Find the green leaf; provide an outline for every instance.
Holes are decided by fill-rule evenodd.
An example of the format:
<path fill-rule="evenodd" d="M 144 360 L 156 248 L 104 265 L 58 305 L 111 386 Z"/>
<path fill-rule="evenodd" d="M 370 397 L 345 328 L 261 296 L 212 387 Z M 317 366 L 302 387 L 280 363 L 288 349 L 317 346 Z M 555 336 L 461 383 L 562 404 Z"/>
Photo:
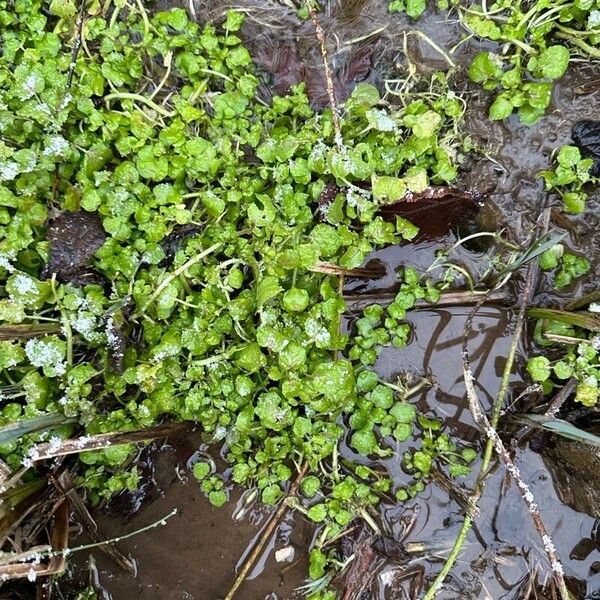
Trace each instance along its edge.
<path fill-rule="evenodd" d="M 565 145 L 560 148 L 557 159 L 558 162 L 561 166 L 569 168 L 570 167 L 575 167 L 581 159 L 581 154 L 579 148 L 575 146 L 569 145 Z"/>
<path fill-rule="evenodd" d="M 214 490 L 208 493 L 208 497 L 211 504 L 216 507 L 221 507 L 227 502 L 228 498 L 227 493 L 223 490 Z"/>
<path fill-rule="evenodd" d="M 49 12 L 53 15 L 57 16 L 63 19 L 69 19 L 77 15 L 77 7 L 73 0 L 52 0 L 49 7 Z"/>
<path fill-rule="evenodd" d="M 40 416 L 13 422 L 0 428 L 0 444 L 6 444 L 25 435 L 39 431 L 50 430 L 73 422 L 74 420 L 61 413 L 47 413 Z"/>
<path fill-rule="evenodd" d="M 244 22 L 245 16 L 242 12 L 231 10 L 226 11 L 226 18 L 225 22 L 223 26 L 228 32 L 234 32 L 239 30 Z"/>
<path fill-rule="evenodd" d="M 406 219 L 402 217 L 396 217 L 396 230 L 399 235 L 401 235 L 404 239 L 409 241 L 414 239 L 419 233 L 419 228 L 412 223 Z"/>
<path fill-rule="evenodd" d="M 432 110 L 428 110 L 423 113 L 415 116 L 410 115 L 404 119 L 405 124 L 411 127 L 414 134 L 417 138 L 424 139 L 428 138 L 435 134 L 442 121 L 442 116 L 437 112 Z"/>
<path fill-rule="evenodd" d="M 551 372 L 549 360 L 543 356 L 536 357 L 533 357 L 528 360 L 527 367 L 528 372 L 534 381 L 539 382 L 545 382 L 550 376 Z"/>
<path fill-rule="evenodd" d="M 279 485 L 273 484 L 266 487 L 262 490 L 261 499 L 264 504 L 268 505 L 272 505 L 276 504 L 279 499 L 283 496 L 283 492 Z"/>
<path fill-rule="evenodd" d="M 581 429 L 574 425 L 566 421 L 559 419 L 542 415 L 530 414 L 519 416 L 519 420 L 533 422 L 547 430 L 572 440 L 591 444 L 600 447 L 600 438 L 592 433 Z"/>
<path fill-rule="evenodd" d="M 509 94 L 503 93 L 496 97 L 490 108 L 489 115 L 491 120 L 502 120 L 509 117 L 513 111 L 513 104 Z"/>
<path fill-rule="evenodd" d="M 536 71 L 540 77 L 555 79 L 562 77 L 566 71 L 568 67 L 570 55 L 569 51 L 565 46 L 559 45 L 552 45 L 542 51 L 536 61 Z"/>
<path fill-rule="evenodd" d="M 564 246 L 561 244 L 555 244 L 553 247 L 541 253 L 538 258 L 538 262 L 540 266 L 543 270 L 550 270 L 555 268 L 558 266 L 560 258 L 561 258 L 564 252 Z"/>
<path fill-rule="evenodd" d="M 393 429 L 393 435 L 396 440 L 400 442 L 404 442 L 410 438 L 413 432 L 412 426 L 406 423 L 400 423 Z"/>
<path fill-rule="evenodd" d="M 416 451 L 413 456 L 413 463 L 416 469 L 421 472 L 423 476 L 427 476 L 431 470 L 432 462 L 432 457 L 428 454 L 421 451 Z"/>
<path fill-rule="evenodd" d="M 358 83 L 352 92 L 351 97 L 352 101 L 366 107 L 372 107 L 379 103 L 380 99 L 380 96 L 377 88 L 370 84 L 364 83 Z"/>
<path fill-rule="evenodd" d="M 379 200 L 396 201 L 401 200 L 405 195 L 407 190 L 407 186 L 404 180 L 400 178 L 389 176 L 384 176 L 372 175 L 372 191 L 375 198 Z"/>
<path fill-rule="evenodd" d="M 426 190 L 429 185 L 429 181 L 426 169 L 421 167 L 412 167 L 405 173 L 404 180 L 406 185 L 411 192 L 420 193 Z"/>
<path fill-rule="evenodd" d="M 471 64 L 468 73 L 471 80 L 477 82 L 481 83 L 500 78 L 502 75 L 502 68 L 497 55 L 487 52 L 480 52 L 475 58 Z"/>
<path fill-rule="evenodd" d="M 408 16 L 415 19 L 419 17 L 423 13 L 426 8 L 426 0 L 406 0 L 406 12 Z"/>
<path fill-rule="evenodd" d="M 416 409 L 413 405 L 406 402 L 396 402 L 393 406 L 389 411 L 389 414 L 394 417 L 397 422 L 399 423 L 412 424 L 416 417 Z"/>
<path fill-rule="evenodd" d="M 469 466 L 456 463 L 450 464 L 449 470 L 450 476 L 454 478 L 466 476 L 470 474 L 472 469 Z"/>
<path fill-rule="evenodd" d="M 256 294 L 257 306 L 261 307 L 271 299 L 280 294 L 280 292 L 284 289 L 280 286 L 278 277 L 270 276 L 265 276 L 258 283 Z"/>
<path fill-rule="evenodd" d="M 309 498 L 313 498 L 319 491 L 321 487 L 321 483 L 318 477 L 311 475 L 307 475 L 302 481 L 300 487 L 302 493 L 305 497 Z"/>
<path fill-rule="evenodd" d="M 308 293 L 306 290 L 299 288 L 292 288 L 283 294 L 283 305 L 286 310 L 290 312 L 302 312 L 308 307 L 310 298 Z"/>
<path fill-rule="evenodd" d="M 356 451 L 365 456 L 379 452 L 379 448 L 376 437 L 372 430 L 368 429 L 363 429 L 352 434 L 350 444 Z"/>
<path fill-rule="evenodd" d="M 193 476 L 199 481 L 203 480 L 210 475 L 212 469 L 208 462 L 200 461 L 195 463 L 194 463 L 192 471 L 193 471 Z"/>
<path fill-rule="evenodd" d="M 312 506 L 308 509 L 307 514 L 308 518 L 315 522 L 319 523 L 324 521 L 327 517 L 327 507 L 323 504 L 317 504 Z"/>

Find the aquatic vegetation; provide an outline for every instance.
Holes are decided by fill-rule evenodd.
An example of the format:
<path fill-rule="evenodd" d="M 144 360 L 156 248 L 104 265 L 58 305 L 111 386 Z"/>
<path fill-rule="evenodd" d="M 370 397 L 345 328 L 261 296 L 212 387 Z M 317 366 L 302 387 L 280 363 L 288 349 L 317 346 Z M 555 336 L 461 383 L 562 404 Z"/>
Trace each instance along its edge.
<path fill-rule="evenodd" d="M 553 380 L 564 383 L 573 377 L 577 382 L 574 400 L 587 407 L 595 407 L 600 399 L 600 378 L 599 341 L 597 335 L 589 339 L 584 339 L 573 347 L 569 346 L 569 350 L 557 360 L 552 361 L 544 356 L 536 356 L 529 359 L 527 365 L 527 369 L 533 380 L 545 384 L 547 390 L 554 387 Z"/>
<path fill-rule="evenodd" d="M 145 429 L 165 420 L 198 422 L 206 442 L 224 445 L 228 476 L 203 459 L 193 465 L 193 474 L 214 506 L 225 504 L 232 482 L 257 488 L 264 504 L 277 504 L 300 464 L 312 471 L 302 483 L 307 518 L 325 525 L 326 539 L 336 536 L 357 514 L 365 515 L 393 485 L 389 476 L 346 460 L 341 471 L 336 456 L 348 422 L 350 446 L 357 456 L 390 456 L 393 444 L 416 437 L 416 446 L 405 451 L 405 464 L 417 483 L 398 497 L 418 494 L 436 462 L 452 476 L 465 475 L 474 454 L 451 443 L 438 421 L 419 416 L 398 387 L 381 382 L 367 366 L 376 360 L 375 345 L 405 345 L 411 330 L 401 319 L 419 297 L 435 303 L 440 289 L 406 268 L 397 298 L 386 308 L 371 306 L 356 323 L 359 334 L 352 342 L 339 323 L 345 307 L 336 272 L 360 267 L 368 253 L 385 245 L 411 242 L 418 230 L 407 219 L 379 214 L 386 205 L 455 179 L 461 154 L 458 124 L 464 109 L 451 91 L 395 109 L 382 102 L 376 87 L 360 83 L 343 106 L 339 132 L 331 110 L 315 113 L 301 85 L 267 105 L 255 97 L 260 78 L 237 34 L 244 16 L 230 11 L 221 27 L 196 25 L 180 8 L 148 16 L 140 6 L 116 9 L 108 21 L 96 3 L 87 8 L 79 52 L 75 3 L 15 0 L 13 10 L 0 1 L 2 57 L 0 61 L 0 274 L 7 280 L 0 297 L 0 317 L 3 323 L 0 426 L 45 415 L 64 416 L 62 424 L 0 443 L 0 456 L 12 468 L 31 467 L 39 457 L 34 443 L 50 439 L 57 449 L 65 438 Z M 127 443 L 80 453 L 80 484 L 93 502 L 138 485 L 139 472 L 129 466 L 135 447 Z M 37 334 L 20 334 L 19 325 L 51 326 Z"/>
<path fill-rule="evenodd" d="M 540 174 L 545 182 L 546 190 L 558 195 L 561 199 L 567 212 L 577 214 L 585 210 L 588 195 L 585 189 L 586 185 L 600 182 L 600 178 L 593 176 L 591 171 L 595 161 L 591 158 L 583 158 L 578 147 L 566 144 L 559 149 L 556 160 L 557 164 L 553 169 L 544 171 Z"/>
<path fill-rule="evenodd" d="M 544 114 L 550 103 L 553 83 L 564 75 L 571 59 L 578 55 L 588 58 L 598 58 L 600 54 L 597 47 L 600 40 L 600 4 L 593 0 L 524 2 L 520 0 L 500 0 L 489 5 L 485 3 L 465 7 L 459 2 L 452 2 L 460 10 L 462 22 L 472 35 L 479 39 L 497 42 L 500 46 L 497 51 L 482 51 L 474 59 L 469 69 L 469 78 L 496 95 L 489 109 L 490 120 L 503 120 L 516 111 L 522 124 L 533 124 Z"/>
<path fill-rule="evenodd" d="M 538 259 L 538 263 L 543 270 L 548 271 L 558 269 L 553 276 L 553 285 L 558 289 L 569 286 L 573 280 L 587 273 L 591 267 L 590 261 L 585 257 L 566 252 L 563 244 L 557 244 L 542 253 Z"/>

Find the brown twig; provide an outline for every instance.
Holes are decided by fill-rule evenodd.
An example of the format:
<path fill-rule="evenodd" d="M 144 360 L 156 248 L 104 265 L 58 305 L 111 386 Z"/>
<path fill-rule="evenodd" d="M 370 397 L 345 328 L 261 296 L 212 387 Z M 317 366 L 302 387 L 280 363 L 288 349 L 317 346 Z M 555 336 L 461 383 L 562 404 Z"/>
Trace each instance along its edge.
<path fill-rule="evenodd" d="M 30 453 L 31 461 L 39 461 L 61 456 L 102 449 L 112 446 L 145 441 L 166 436 L 188 430 L 193 427 L 193 423 L 177 423 L 173 424 L 165 424 L 145 429 L 125 432 L 101 434 L 92 436 L 65 440 L 56 445 L 50 442 L 43 443 L 36 445 Z"/>
<path fill-rule="evenodd" d="M 274 513 L 264 529 L 258 541 L 242 567 L 233 585 L 224 600 L 232 600 L 258 558 L 273 532 L 283 517 L 288 507 L 287 501 L 295 495 L 301 482 L 309 470 L 308 464 L 305 464 L 291 485 L 286 495 L 281 502 L 276 512 Z"/>
<path fill-rule="evenodd" d="M 54 524 L 52 534 L 52 555 L 46 563 L 39 562 L 39 558 L 49 547 L 44 546 L 37 549 L 33 549 L 15 556 L 11 564 L 0 565 L 0 581 L 24 578 L 34 579 L 38 577 L 52 575 L 63 571 L 66 564 L 65 552 L 68 546 L 69 526 L 69 514 L 68 503 L 64 500 L 60 500 L 56 505 L 54 511 Z M 28 562 L 15 562 L 20 560 L 25 560 Z"/>
<path fill-rule="evenodd" d="M 80 49 L 82 44 L 83 26 L 85 15 L 86 0 L 80 0 L 80 9 L 76 25 L 77 30 L 72 50 L 71 60 L 67 75 L 67 90 L 71 88 L 77 60 Z M 62 102 L 66 96 L 66 91 L 65 93 Z"/>
<path fill-rule="evenodd" d="M 5 325 L 0 327 L 0 340 L 27 339 L 52 334 L 58 333 L 62 330 L 60 325 L 51 323 L 45 324 L 36 323 L 36 324 Z"/>
<path fill-rule="evenodd" d="M 354 268 L 352 269 L 341 267 L 332 263 L 324 262 L 319 262 L 309 268 L 310 271 L 329 275 L 346 276 L 360 278 L 375 278 L 380 274 L 376 269 L 362 268 Z"/>
<path fill-rule="evenodd" d="M 305 0 L 305 5 L 309 13 L 316 31 L 317 38 L 319 42 L 323 62 L 326 85 L 329 103 L 332 111 L 332 117 L 335 134 L 335 140 L 337 147 L 343 147 L 343 140 L 341 130 L 341 122 L 336 102 L 332 71 L 329 61 L 326 41 L 324 32 L 318 19 L 317 14 L 311 0 Z"/>
<path fill-rule="evenodd" d="M 498 434 L 495 427 L 496 423 L 492 424 L 483 410 L 474 384 L 475 380 L 471 369 L 468 351 L 463 348 L 463 375 L 470 409 L 475 422 L 480 429 L 484 432 L 492 444 L 495 451 L 516 483 L 523 498 L 527 505 L 535 527 L 541 537 L 544 549 L 549 559 L 553 574 L 561 594 L 561 600 L 569 600 L 569 596 L 564 579 L 562 565 L 559 559 L 553 542 L 549 535 L 531 491 L 522 478 L 519 469 L 514 463 Z M 521 295 L 521 299 L 512 346 L 516 348 L 516 341 L 519 339 L 524 326 L 527 308 L 527 301 L 532 293 L 536 271 L 535 262 L 531 262 L 528 267 L 525 285 Z"/>
<path fill-rule="evenodd" d="M 492 442 L 496 452 L 519 489 L 521 495 L 527 506 L 535 527 L 541 537 L 544 549 L 548 557 L 554 577 L 560 592 L 562 600 L 571 600 L 564 579 L 564 572 L 554 544 L 549 534 L 530 489 L 523 479 L 518 468 L 515 464 L 496 431 L 481 408 L 481 403 L 476 392 L 472 373 L 470 370 L 465 372 L 465 383 L 471 412 L 476 423 Z"/>
<path fill-rule="evenodd" d="M 478 291 L 455 291 L 443 292 L 435 305 L 423 299 L 416 299 L 414 308 L 430 308 L 435 309 L 447 307 L 451 307 L 470 306 L 475 304 L 485 297 L 485 305 L 494 304 L 511 305 L 514 301 L 509 291 L 503 289 L 491 292 L 486 290 Z M 383 293 L 366 294 L 344 295 L 344 299 L 346 303 L 346 312 L 352 313 L 361 311 L 366 307 L 374 303 L 380 304 L 385 307 L 393 302 L 398 292 L 381 292 Z"/>
<path fill-rule="evenodd" d="M 576 379 L 571 378 L 555 396 L 548 406 L 544 416 L 553 417 L 558 413 L 563 404 L 568 398 L 575 390 L 577 383 Z"/>

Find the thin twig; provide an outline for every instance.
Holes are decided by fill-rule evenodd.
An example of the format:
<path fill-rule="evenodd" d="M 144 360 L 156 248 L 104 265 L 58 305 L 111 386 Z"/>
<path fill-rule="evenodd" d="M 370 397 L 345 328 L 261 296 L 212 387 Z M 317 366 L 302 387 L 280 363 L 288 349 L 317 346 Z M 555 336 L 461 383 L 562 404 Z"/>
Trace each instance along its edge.
<path fill-rule="evenodd" d="M 26 552 L 15 556 L 12 563 L 0 565 L 0 581 L 24 578 L 34 579 L 38 577 L 51 575 L 63 572 L 66 564 L 66 553 L 68 544 L 69 528 L 69 513 L 68 504 L 63 498 L 56 506 L 54 512 L 54 524 L 52 534 L 52 550 L 46 550 L 47 546 L 38 548 L 37 552 Z M 45 556 L 51 559 L 45 564 L 41 564 L 40 560 Z M 25 559 L 30 562 L 16 562 Z"/>
<path fill-rule="evenodd" d="M 301 470 L 289 489 L 286 495 L 264 529 L 257 543 L 246 561 L 242 567 L 233 585 L 224 600 L 232 600 L 239 588 L 245 580 L 251 569 L 260 555 L 273 532 L 283 517 L 288 507 L 287 500 L 295 495 L 301 482 L 310 468 L 307 463 Z"/>
<path fill-rule="evenodd" d="M 352 269 L 341 267 L 332 263 L 324 262 L 319 262 L 308 269 L 311 271 L 330 275 L 345 276 L 360 278 L 365 278 L 374 279 L 380 274 L 376 269 L 362 268 L 352 268 Z"/>
<path fill-rule="evenodd" d="M 544 416 L 550 417 L 554 417 L 571 394 L 575 391 L 577 383 L 576 379 L 571 378 L 562 388 L 555 396 L 548 406 Z"/>
<path fill-rule="evenodd" d="M 527 270 L 524 288 L 520 297 L 520 305 L 515 329 L 503 372 L 500 386 L 493 405 L 490 422 L 491 428 L 496 429 L 504 405 L 504 401 L 517 351 L 519 341 L 524 327 L 527 305 L 531 298 L 535 287 L 535 281 L 538 270 L 537 261 L 530 260 Z M 471 514 L 466 514 L 454 544 L 442 568 L 422 600 L 433 600 L 456 561 L 472 525 L 473 519 Z M 505 283 L 502 279 L 477 303 L 468 315 L 463 332 L 462 348 L 463 364 L 463 372 L 465 376 L 465 385 L 468 376 L 471 372 L 468 348 L 468 333 L 471 329 L 474 318 L 489 296 L 497 291 Z M 494 447 L 493 440 L 488 438 L 484 451 L 478 477 L 472 495 L 473 503 L 477 505 L 482 495 Z M 548 221 L 547 209 L 543 207 L 538 220 L 538 233 L 543 235 L 547 233 Z M 509 277 L 512 269 L 508 269 Z M 523 257 L 520 264 L 523 264 Z"/>
<path fill-rule="evenodd" d="M 496 430 L 492 425 L 481 408 L 481 404 L 474 385 L 474 378 L 472 372 L 469 367 L 464 373 L 464 377 L 470 409 L 474 419 L 479 428 L 484 431 L 499 457 L 514 480 L 527 506 L 535 527 L 541 537 L 544 549 L 548 557 L 556 583 L 561 595 L 561 600 L 570 600 L 564 577 L 564 571 L 555 547 L 542 518 L 532 492 L 521 476 L 520 471 L 510 456 Z"/>
<path fill-rule="evenodd" d="M 51 480 L 59 492 L 65 495 L 74 511 L 77 516 L 79 522 L 83 525 L 93 541 L 99 543 L 103 542 L 102 538 L 98 532 L 97 524 L 91 516 L 83 500 L 75 488 L 74 483 L 67 471 L 64 471 L 59 479 L 51 477 Z M 135 566 L 132 561 L 123 555 L 117 548 L 110 544 L 102 544 L 99 549 L 113 559 L 116 564 L 130 574 L 135 576 Z"/>
<path fill-rule="evenodd" d="M 343 140 L 341 130 L 341 122 L 337 106 L 334 89 L 332 72 L 329 61 L 325 35 L 317 16 L 315 9 L 310 0 L 305 0 L 305 5 L 309 13 L 315 29 L 320 46 L 324 68 L 324 72 L 329 102 L 332 112 L 332 117 L 336 143 L 339 147 L 343 147 Z"/>
<path fill-rule="evenodd" d="M 415 299 L 415 308 L 429 308 L 436 309 L 448 307 L 472 306 L 485 297 L 485 304 L 511 305 L 515 302 L 511 294 L 505 290 L 500 290 L 493 292 L 482 290 L 478 290 L 472 291 L 469 290 L 465 291 L 454 291 L 442 292 L 438 301 L 434 304 L 423 299 Z M 383 292 L 379 293 L 344 295 L 344 300 L 346 304 L 346 312 L 350 313 L 362 311 L 368 306 L 375 303 L 385 307 L 393 302 L 399 292 Z"/>

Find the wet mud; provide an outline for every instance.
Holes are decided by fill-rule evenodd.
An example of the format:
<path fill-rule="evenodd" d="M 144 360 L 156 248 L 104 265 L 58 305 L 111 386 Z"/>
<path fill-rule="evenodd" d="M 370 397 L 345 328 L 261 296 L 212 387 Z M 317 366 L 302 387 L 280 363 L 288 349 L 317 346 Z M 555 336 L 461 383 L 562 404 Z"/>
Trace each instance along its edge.
<path fill-rule="evenodd" d="M 198 433 L 144 451 L 143 460 L 148 475 L 141 492 L 117 499 L 93 514 L 105 538 L 141 528 L 177 508 L 179 512 L 164 525 L 119 543 L 120 550 L 136 559 L 136 578 L 122 571 L 96 550 L 91 572 L 86 554 L 77 554 L 69 578 L 81 582 L 91 576 L 102 599 L 179 599 L 214 600 L 224 597 L 269 515 L 270 509 L 252 504 L 240 518 L 241 490 L 230 490 L 237 501 L 215 510 L 204 498 L 186 465 L 202 445 Z M 511 239 L 524 243 L 531 237 L 540 208 L 559 202 L 546 194 L 537 173 L 550 165 L 553 151 L 571 140 L 571 130 L 576 121 L 600 114 L 600 91 L 589 82 L 600 81 L 599 67 L 576 61 L 554 89 L 552 110 L 537 124 L 526 128 L 513 116 L 505 123 L 491 123 L 485 114 L 489 95 L 457 78 L 456 87 L 467 99 L 466 129 L 484 155 L 464 165 L 460 180 L 466 188 L 487 191 L 487 204 L 478 217 L 478 229 L 492 231 L 506 228 Z M 513 450 L 515 462 L 533 493 L 565 567 L 566 580 L 579 600 L 600 598 L 600 475 L 598 452 L 567 440 L 535 435 Z M 448 54 L 464 35 L 455 15 L 427 14 L 415 23 L 387 12 L 387 2 L 376 0 L 326 1 L 321 21 L 328 40 L 340 99 L 358 79 L 383 85 L 383 80 L 404 77 L 409 63 L 425 74 L 448 66 L 448 61 L 424 38 L 409 32 L 418 29 Z M 438 597 L 443 600 L 522 600 L 537 583 L 544 583 L 549 572 L 546 556 L 521 497 L 501 466 L 493 464 L 479 511 L 458 562 Z M 384 349 L 375 366 L 380 375 L 392 382 L 401 374 L 428 375 L 435 385 L 412 400 L 424 414 L 443 420 L 452 439 L 481 444 L 466 402 L 459 348 L 469 307 L 420 309 L 409 314 L 414 336 L 406 349 Z M 379 516 L 385 532 L 398 540 L 423 542 L 428 553 L 403 564 L 392 561 L 381 563 L 364 598 L 380 600 L 411 600 L 434 578 L 458 532 L 464 513 L 452 494 L 435 483 L 407 503 L 382 503 Z M 242 32 L 265 73 L 263 91 L 266 96 L 305 77 L 315 105 L 323 88 L 321 61 L 311 23 L 300 21 L 286 3 L 266 0 L 241 0 L 234 4 L 248 15 Z M 296 589 L 307 574 L 307 554 L 314 535 L 314 528 L 296 511 L 287 515 L 237 596 L 241 600 L 289 600 L 302 597 Z M 469 345 L 479 395 L 488 409 L 496 394 L 514 326 L 514 313 L 506 306 L 484 307 L 473 322 Z M 384 249 L 371 256 L 385 266 L 385 275 L 377 280 L 348 282 L 345 293 L 353 295 L 393 290 L 398 269 L 408 265 L 424 270 L 432 264 L 436 251 L 457 241 L 454 228 L 442 237 L 412 245 Z M 600 194 L 592 192 L 585 216 L 554 221 L 553 226 L 570 234 L 566 241 L 575 251 L 595 258 L 600 242 Z M 600 266 L 596 259 L 587 282 L 558 294 L 543 280 L 537 302 L 556 305 L 597 286 Z M 398 485 L 410 481 L 398 459 L 416 440 L 401 444 L 387 440 L 398 454 L 382 462 Z M 194 6 L 198 20 L 219 19 L 232 2 L 198 2 Z M 475 274 L 484 251 L 460 247 L 454 261 Z M 459 46 L 451 56 L 457 64 L 465 64 L 482 46 L 471 41 Z M 526 385 L 516 371 L 511 378 L 509 397 L 516 401 Z M 274 552 L 291 545 L 295 551 L 291 562 L 277 563 Z M 374 464 L 342 444 L 342 455 L 357 461 Z M 457 483 L 468 492 L 476 475 Z M 530 344 L 519 349 L 521 368 Z M 409 517 L 415 523 L 405 538 L 405 522 Z"/>

